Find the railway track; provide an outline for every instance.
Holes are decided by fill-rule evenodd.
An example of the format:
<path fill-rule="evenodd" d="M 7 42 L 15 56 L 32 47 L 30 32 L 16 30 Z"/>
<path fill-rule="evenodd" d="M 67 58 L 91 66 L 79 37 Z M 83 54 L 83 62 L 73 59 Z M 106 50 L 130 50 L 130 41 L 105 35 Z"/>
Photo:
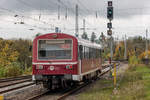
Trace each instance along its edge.
<path fill-rule="evenodd" d="M 59 96 L 58 96 L 57 100 L 63 100 L 64 99 L 68 96 L 74 93 L 87 86 L 93 82 L 87 82 L 89 83 L 84 83 L 76 87 L 74 87 L 71 89 L 63 93 Z M 49 92 L 48 90 L 42 93 L 32 97 L 26 100 L 36 100 Z M 110 68 L 104 72 L 102 72 L 99 76 L 98 80 L 100 80 L 100 77 L 107 73 L 112 69 Z M 118 63 L 115 65 L 119 66 L 120 64 L 120 62 L 114 62 L 112 65 L 115 63 Z M 108 67 L 107 66 L 107 68 L 108 68 Z"/>
<path fill-rule="evenodd" d="M 23 76 L 12 78 L 0 79 L 0 88 L 2 88 L 14 85 L 19 84 L 26 82 L 31 82 L 32 80 L 32 76 L 30 75 L 26 75 L 28 76 Z"/>
<path fill-rule="evenodd" d="M 19 80 L 32 78 L 32 75 L 25 75 L 27 76 L 22 76 L 9 78 L 0 79 L 0 83 L 5 82 L 7 82 Z"/>
<path fill-rule="evenodd" d="M 2 94 L 12 91 L 26 87 L 30 86 L 34 84 L 32 81 L 32 76 L 30 75 L 26 75 L 28 76 L 23 76 L 11 78 L 0 79 L 0 94 Z"/>
<path fill-rule="evenodd" d="M 1 92 L 0 90 L 0 94 L 2 94 L 12 91 L 16 90 L 30 86 L 35 84 L 36 83 L 29 82 L 29 83 L 22 85 L 14 87 L 7 89 L 3 89 Z"/>

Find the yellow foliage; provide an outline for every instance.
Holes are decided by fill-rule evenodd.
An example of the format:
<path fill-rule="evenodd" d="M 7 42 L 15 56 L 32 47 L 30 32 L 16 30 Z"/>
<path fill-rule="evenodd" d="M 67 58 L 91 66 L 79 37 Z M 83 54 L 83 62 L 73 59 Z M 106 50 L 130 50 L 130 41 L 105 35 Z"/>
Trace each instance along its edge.
<path fill-rule="evenodd" d="M 17 61 L 17 60 L 19 53 L 11 47 L 11 45 L 12 41 L 6 40 L 8 41 L 4 40 L 6 41 L 2 40 L 0 40 L 0 65 L 4 67 L 11 64 L 13 62 Z"/>
<path fill-rule="evenodd" d="M 144 53 L 141 53 L 139 57 L 141 58 L 141 59 L 146 57 L 146 52 L 142 52 Z M 150 58 L 150 51 L 147 52 L 148 58 Z"/>
<path fill-rule="evenodd" d="M 118 44 L 117 45 L 115 49 L 114 58 L 117 59 L 123 58 L 124 54 L 123 49 L 124 51 L 124 44 L 125 43 L 121 42 Z M 118 49 L 121 48 L 120 50 Z"/>

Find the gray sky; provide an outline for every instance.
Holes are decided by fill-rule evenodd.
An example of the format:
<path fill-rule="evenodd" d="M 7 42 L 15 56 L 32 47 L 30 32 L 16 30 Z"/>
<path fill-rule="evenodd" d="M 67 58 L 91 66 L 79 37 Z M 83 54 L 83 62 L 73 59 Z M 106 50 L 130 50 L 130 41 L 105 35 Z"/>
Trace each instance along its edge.
<path fill-rule="evenodd" d="M 38 33 L 42 33 L 42 34 L 54 32 L 54 28 L 56 27 L 60 27 L 62 32 L 70 34 L 74 34 L 75 20 L 75 5 L 78 4 L 79 6 L 79 27 L 82 28 L 82 20 L 85 19 L 86 21 L 86 27 L 89 29 L 85 31 L 88 33 L 89 37 L 94 30 L 98 36 L 102 31 L 106 35 L 107 28 L 106 26 L 108 21 L 106 17 L 107 5 L 107 0 L 1 0 L 0 5 L 0 37 L 5 38 L 24 38 L 33 39 L 36 34 Z M 126 33 L 128 37 L 131 36 L 135 36 L 139 35 L 141 36 L 145 36 L 145 32 L 146 28 L 150 31 L 150 19 L 149 21 L 150 15 L 150 0 L 113 0 L 114 12 L 114 20 L 112 21 L 113 25 L 113 32 L 115 37 L 117 37 L 122 38 Z M 60 6 L 60 20 L 58 20 L 58 6 Z M 67 20 L 65 19 L 66 9 L 67 8 L 68 9 L 67 14 Z M 17 24 L 21 21 L 25 23 L 26 24 Z M 79 34 L 81 34 L 84 32 L 80 29 Z M 96 11 L 98 16 L 96 19 Z M 40 15 L 40 20 L 39 18 Z"/>

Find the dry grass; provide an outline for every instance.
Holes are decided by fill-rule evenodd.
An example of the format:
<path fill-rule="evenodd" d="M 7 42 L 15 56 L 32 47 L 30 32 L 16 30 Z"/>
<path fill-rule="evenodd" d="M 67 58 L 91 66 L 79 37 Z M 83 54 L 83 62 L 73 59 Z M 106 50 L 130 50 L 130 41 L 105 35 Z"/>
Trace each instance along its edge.
<path fill-rule="evenodd" d="M 115 88 L 112 86 L 113 82 L 112 80 L 107 80 L 105 79 L 101 80 L 98 82 L 91 88 L 87 91 L 81 94 L 79 98 L 79 100 L 150 100 L 150 68 L 148 68 L 148 66 L 143 65 L 140 65 L 136 66 L 132 66 L 125 72 L 122 81 L 120 76 L 117 81 L 120 81 L 119 85 L 115 91 L 113 89 Z"/>

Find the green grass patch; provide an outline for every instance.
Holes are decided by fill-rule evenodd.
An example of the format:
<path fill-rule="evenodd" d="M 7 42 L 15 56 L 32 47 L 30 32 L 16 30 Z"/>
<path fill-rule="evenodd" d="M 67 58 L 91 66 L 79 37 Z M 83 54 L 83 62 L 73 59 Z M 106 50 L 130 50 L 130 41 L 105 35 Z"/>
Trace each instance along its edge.
<path fill-rule="evenodd" d="M 148 66 L 139 64 L 135 66 L 135 65 L 130 66 L 129 68 L 124 74 L 123 78 L 121 79 L 122 78 L 118 76 L 117 81 L 119 85 L 117 88 L 117 89 L 114 93 L 113 80 L 109 80 L 103 79 L 96 83 L 93 87 L 89 88 L 89 90 L 83 93 L 81 93 L 78 99 L 81 100 L 150 100 L 150 66 Z"/>

